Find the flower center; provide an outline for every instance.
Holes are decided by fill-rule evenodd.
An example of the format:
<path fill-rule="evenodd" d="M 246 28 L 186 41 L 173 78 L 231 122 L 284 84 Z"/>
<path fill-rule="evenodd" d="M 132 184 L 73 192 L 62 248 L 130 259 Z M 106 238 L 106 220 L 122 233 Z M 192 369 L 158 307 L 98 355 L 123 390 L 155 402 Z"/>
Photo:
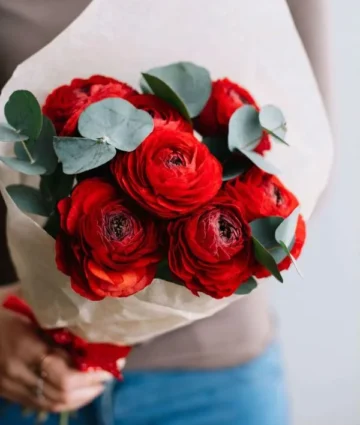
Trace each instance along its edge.
<path fill-rule="evenodd" d="M 175 167 L 184 166 L 186 165 L 186 161 L 184 157 L 181 153 L 176 152 L 172 152 L 168 157 L 166 161 L 167 166 L 170 168 Z"/>
<path fill-rule="evenodd" d="M 112 240 L 121 240 L 127 235 L 131 232 L 131 220 L 124 214 L 113 214 L 105 217 L 105 233 L 108 238 Z"/>
<path fill-rule="evenodd" d="M 220 216 L 218 223 L 218 228 L 220 237 L 224 242 L 229 243 L 239 239 L 241 236 L 241 230 L 240 228 L 236 228 L 228 219 L 223 216 Z"/>
<path fill-rule="evenodd" d="M 282 194 L 280 190 L 277 186 L 273 186 L 273 196 L 275 197 L 276 205 L 278 206 L 282 204 L 283 203 L 283 199 Z"/>

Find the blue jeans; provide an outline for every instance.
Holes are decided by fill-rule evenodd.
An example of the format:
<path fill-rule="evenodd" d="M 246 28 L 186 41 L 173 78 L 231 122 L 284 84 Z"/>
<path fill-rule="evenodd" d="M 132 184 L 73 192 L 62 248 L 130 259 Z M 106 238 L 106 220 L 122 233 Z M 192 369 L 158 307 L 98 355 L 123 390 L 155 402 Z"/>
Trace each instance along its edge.
<path fill-rule="evenodd" d="M 71 425 L 232 425 L 289 425 L 287 398 L 279 346 L 274 343 L 259 357 L 241 366 L 217 370 L 195 371 L 133 371 L 125 373 L 125 382 L 113 385 L 110 398 L 108 394 L 78 412 L 76 417 L 70 420 Z M 0 399 L 0 425 L 34 425 L 34 418 L 23 418 L 19 406 L 7 405 Z M 53 414 L 45 425 L 58 425 L 58 417 Z"/>

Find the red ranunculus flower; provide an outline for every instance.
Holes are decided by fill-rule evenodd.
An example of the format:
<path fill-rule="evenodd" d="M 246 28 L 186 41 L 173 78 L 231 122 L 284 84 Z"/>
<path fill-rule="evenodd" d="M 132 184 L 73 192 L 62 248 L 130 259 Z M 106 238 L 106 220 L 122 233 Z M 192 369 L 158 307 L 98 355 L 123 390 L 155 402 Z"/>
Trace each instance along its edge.
<path fill-rule="evenodd" d="M 169 266 L 174 275 L 180 279 L 194 293 L 203 292 L 217 299 L 229 296 L 252 275 L 253 258 L 252 253 L 251 230 L 243 215 L 242 208 L 242 202 L 235 197 L 231 197 L 222 191 L 217 196 L 207 204 L 194 212 L 191 216 L 178 219 L 169 223 L 168 227 L 169 247 Z"/>
<path fill-rule="evenodd" d="M 47 98 L 43 107 L 43 112 L 53 123 L 58 134 L 62 136 L 72 136 L 76 134 L 79 117 L 86 107 L 95 102 L 108 98 L 114 97 L 125 98 L 137 94 L 135 90 L 126 84 L 112 78 L 96 75 L 86 79 L 75 79 L 68 85 L 61 86 L 54 90 Z"/>
<path fill-rule="evenodd" d="M 277 177 L 266 173 L 256 167 L 252 167 L 245 175 L 230 181 L 225 185 L 225 189 L 232 197 L 234 193 L 243 200 L 243 202 L 246 219 L 250 222 L 256 219 L 272 216 L 276 216 L 285 218 L 289 216 L 299 204 L 296 198 L 281 182 Z M 295 259 L 300 256 L 306 237 L 306 224 L 300 215 L 298 222 L 296 231 L 294 244 L 291 250 L 291 253 Z M 254 275 L 259 278 L 270 276 L 270 274 L 262 265 L 257 264 L 254 271 Z M 291 264 L 291 260 L 287 256 L 278 266 L 280 271 L 288 269 Z"/>
<path fill-rule="evenodd" d="M 189 213 L 207 202 L 215 196 L 222 184 L 222 168 L 217 159 L 211 154 L 206 146 L 200 142 L 190 133 L 176 131 L 165 128 L 157 128 L 135 151 L 118 155 L 111 164 L 113 175 L 123 190 L 129 194 L 139 205 L 151 212 L 163 218 L 172 219 Z"/>
<path fill-rule="evenodd" d="M 151 283 L 155 275 L 157 264 L 161 259 L 160 236 L 155 222 L 148 217 L 137 214 L 130 210 L 124 196 L 109 182 L 100 178 L 90 178 L 79 183 L 75 188 L 70 196 L 60 201 L 58 205 L 61 221 L 61 230 L 56 241 L 56 259 L 58 268 L 65 274 L 70 276 L 72 288 L 81 295 L 92 300 L 100 300 L 107 296 L 116 297 L 125 297 L 133 294 L 141 290 Z"/>
<path fill-rule="evenodd" d="M 226 135 L 228 131 L 228 124 L 233 113 L 242 106 L 248 104 L 253 106 L 259 111 L 259 107 L 250 93 L 242 87 L 232 82 L 228 79 L 223 79 L 213 82 L 211 95 L 205 107 L 199 116 L 195 121 L 195 127 L 198 132 L 204 136 L 209 136 Z M 265 151 L 270 150 L 271 143 L 268 135 L 264 132 L 261 141 L 254 151 L 263 155 Z"/>
<path fill-rule="evenodd" d="M 192 125 L 182 117 L 180 113 L 172 106 L 165 101 L 151 94 L 139 94 L 126 99 L 136 107 L 136 108 L 144 110 L 150 114 L 153 117 L 155 128 L 162 127 L 179 131 L 183 131 L 192 133 L 193 131 Z"/>

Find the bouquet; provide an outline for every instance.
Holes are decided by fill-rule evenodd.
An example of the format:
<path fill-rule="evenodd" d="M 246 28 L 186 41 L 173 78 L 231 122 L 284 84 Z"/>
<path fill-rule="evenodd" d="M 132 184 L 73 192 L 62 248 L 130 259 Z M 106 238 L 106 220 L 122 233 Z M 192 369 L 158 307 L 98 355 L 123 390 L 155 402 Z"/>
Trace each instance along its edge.
<path fill-rule="evenodd" d="M 24 299 L 30 307 L 36 323 L 48 333 L 60 328 L 63 335 L 71 335 L 70 341 L 84 341 L 88 344 L 112 344 L 117 347 L 131 346 L 213 314 L 256 288 L 260 279 L 271 276 L 283 283 L 282 272 L 297 262 L 305 240 L 305 225 L 297 198 L 277 177 L 278 171 L 265 155 L 277 143 L 289 149 L 286 140 L 286 121 L 280 109 L 273 105 L 259 106 L 249 90 L 225 78 L 213 82 L 207 69 L 188 62 L 181 62 L 152 69 L 142 74 L 140 82 L 141 92 L 114 78 L 97 75 L 84 79 L 77 78 L 50 93 L 42 108 L 31 91 L 17 90 L 9 97 L 4 111 L 7 122 L 0 125 L 0 142 L 13 143 L 13 155 L 0 158 L 5 165 L 21 173 L 38 177 L 37 187 L 19 184 L 0 187 L 9 211 L 9 222 L 16 231 L 9 233 L 9 243 L 22 285 Z M 104 367 L 101 362 L 97 365 L 92 360 L 91 367 Z"/>

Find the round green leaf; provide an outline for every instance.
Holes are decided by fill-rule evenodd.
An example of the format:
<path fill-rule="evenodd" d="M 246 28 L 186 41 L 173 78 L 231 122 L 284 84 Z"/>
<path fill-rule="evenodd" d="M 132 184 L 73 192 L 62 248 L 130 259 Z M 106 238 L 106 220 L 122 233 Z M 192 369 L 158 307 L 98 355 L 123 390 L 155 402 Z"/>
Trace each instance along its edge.
<path fill-rule="evenodd" d="M 101 141 L 83 138 L 59 137 L 54 137 L 54 145 L 55 151 L 59 159 L 63 166 L 63 170 L 65 174 L 76 174 L 96 168 L 112 159 L 116 155 L 116 151 L 115 147 Z"/>
<path fill-rule="evenodd" d="M 27 140 L 26 145 L 31 155 L 34 160 L 34 164 L 44 167 L 47 174 L 52 174 L 54 171 L 58 163 L 58 159 L 55 152 L 53 144 L 53 139 L 56 134 L 55 129 L 51 121 L 44 115 L 43 125 L 40 134 L 36 140 Z M 14 152 L 17 158 L 24 160 L 29 160 L 23 145 L 20 141 L 14 144 Z"/>
<path fill-rule="evenodd" d="M 42 194 L 44 200 L 49 206 L 50 209 L 54 210 L 59 200 L 60 200 L 66 197 L 70 194 L 74 184 L 74 176 L 65 174 L 62 169 L 62 166 L 59 162 L 55 171 L 50 175 L 45 175 L 41 176 L 40 185 L 40 190 Z"/>
<path fill-rule="evenodd" d="M 243 151 L 244 149 L 251 150 L 255 148 L 262 138 L 263 130 L 260 124 L 258 111 L 252 105 L 244 105 L 236 110 L 231 117 L 229 123 L 229 127 L 228 144 L 230 151 Z"/>
<path fill-rule="evenodd" d="M 191 122 L 191 117 L 189 112 L 186 106 L 183 101 L 167 84 L 157 77 L 149 74 L 142 73 L 144 79 L 151 89 L 150 93 L 154 94 L 158 97 L 164 100 L 175 108 L 187 121 Z M 145 86 L 142 84 L 143 88 Z"/>
<path fill-rule="evenodd" d="M 0 142 L 19 142 L 23 141 L 28 140 L 28 137 L 20 133 L 9 126 L 1 124 L 0 127 Z"/>
<path fill-rule="evenodd" d="M 282 283 L 283 283 L 283 279 L 275 261 L 271 254 L 267 251 L 265 247 L 254 237 L 252 237 L 254 250 L 254 254 L 257 261 L 269 271 L 276 279 Z"/>
<path fill-rule="evenodd" d="M 210 152 L 222 163 L 227 160 L 231 158 L 232 154 L 229 149 L 228 146 L 227 142 L 226 137 L 218 136 L 212 136 L 210 137 L 204 137 L 202 141 L 203 144 L 207 146 Z"/>
<path fill-rule="evenodd" d="M 17 185 L 11 185 L 6 187 L 7 191 L 12 199 L 18 207 L 18 208 L 24 212 L 38 215 L 46 217 L 49 215 L 49 211 L 44 201 L 41 193 L 38 189 L 24 185 L 19 184 Z"/>
<path fill-rule="evenodd" d="M 280 174 L 280 172 L 277 167 L 276 167 L 268 161 L 264 159 L 264 157 L 257 153 L 253 151 L 249 151 L 244 149 L 241 152 L 255 165 L 267 173 L 274 175 L 276 175 Z"/>
<path fill-rule="evenodd" d="M 287 218 L 282 220 L 282 221 L 278 226 L 275 232 L 275 238 L 278 243 L 282 242 L 288 247 L 289 247 L 294 238 L 296 231 L 298 220 L 300 213 L 300 207 L 297 207 Z"/>
<path fill-rule="evenodd" d="M 124 99 L 112 98 L 108 98 L 93 104 L 86 108 L 80 117 L 78 127 L 80 134 L 86 138 L 95 140 L 97 139 L 107 143 L 122 151 L 129 152 L 135 150 L 154 129 L 154 123 L 152 118 L 149 113 L 136 108 Z"/>
<path fill-rule="evenodd" d="M 46 169 L 43 166 L 35 164 L 30 164 L 29 160 L 25 160 L 13 157 L 0 157 L 0 161 L 1 161 L 9 167 L 21 173 L 28 175 L 41 175 L 46 173 Z"/>
<path fill-rule="evenodd" d="M 284 140 L 285 136 L 287 130 L 285 117 L 280 109 L 273 105 L 265 105 L 260 111 L 259 116 L 259 120 L 262 127 L 274 139 L 288 145 Z"/>
<path fill-rule="evenodd" d="M 233 179 L 246 172 L 249 168 L 249 163 L 246 163 L 239 158 L 234 157 L 226 161 L 223 165 L 223 176 L 222 180 L 227 181 Z"/>
<path fill-rule="evenodd" d="M 236 294 L 241 295 L 246 295 L 252 292 L 257 286 L 257 281 L 252 277 L 250 277 L 247 281 L 241 284 L 235 292 Z"/>
<path fill-rule="evenodd" d="M 189 62 L 179 62 L 165 66 L 154 68 L 143 74 L 143 76 L 148 86 L 155 95 L 162 98 L 172 104 L 187 119 L 198 116 L 206 104 L 210 96 L 212 88 L 212 82 L 209 72 L 204 68 Z"/>
<path fill-rule="evenodd" d="M 267 217 L 254 220 L 250 224 L 253 238 L 254 237 L 268 250 L 278 246 L 280 246 L 275 237 L 276 230 L 283 221 L 283 218 L 274 216 L 270 216 L 272 217 Z"/>
<path fill-rule="evenodd" d="M 31 139 L 35 139 L 39 136 L 42 126 L 43 118 L 40 106 L 37 100 L 33 94 L 26 90 L 19 90 L 17 91 L 13 92 L 5 106 L 5 115 L 8 122 L 13 128 L 29 137 Z"/>

